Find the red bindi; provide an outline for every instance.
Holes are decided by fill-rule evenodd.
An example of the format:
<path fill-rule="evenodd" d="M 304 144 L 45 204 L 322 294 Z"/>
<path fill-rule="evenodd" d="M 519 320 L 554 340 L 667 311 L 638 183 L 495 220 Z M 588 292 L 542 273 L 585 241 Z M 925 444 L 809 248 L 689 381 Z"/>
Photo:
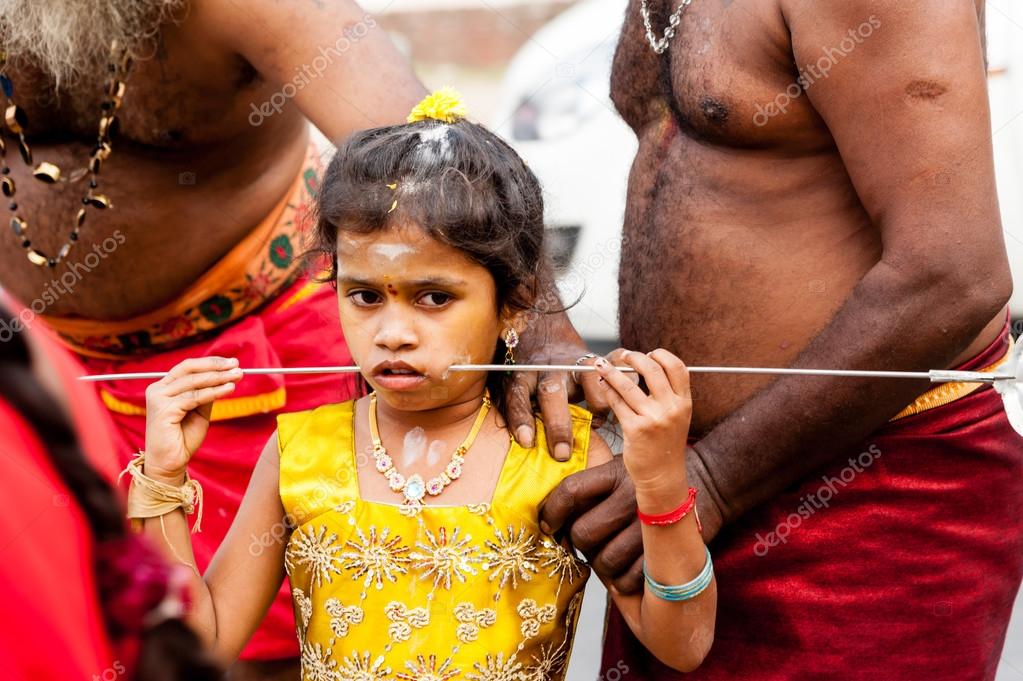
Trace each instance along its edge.
<path fill-rule="evenodd" d="M 388 293 L 394 296 L 397 296 L 398 292 L 397 291 L 392 284 L 388 283 L 387 285 L 387 289 Z"/>

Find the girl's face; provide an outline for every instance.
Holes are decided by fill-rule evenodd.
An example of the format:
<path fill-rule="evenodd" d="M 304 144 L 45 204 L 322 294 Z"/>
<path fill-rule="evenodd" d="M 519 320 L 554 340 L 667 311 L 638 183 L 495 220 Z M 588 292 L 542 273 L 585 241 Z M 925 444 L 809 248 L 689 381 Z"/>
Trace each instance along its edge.
<path fill-rule="evenodd" d="M 495 283 L 489 271 L 460 251 L 429 236 L 414 225 L 361 234 L 339 231 L 337 239 L 337 281 L 341 324 L 351 353 L 368 382 L 389 405 L 407 410 L 431 409 L 454 401 L 470 391 L 481 390 L 486 380 L 486 373 L 446 371 L 451 364 L 491 363 L 499 335 L 505 326 L 497 312 Z"/>

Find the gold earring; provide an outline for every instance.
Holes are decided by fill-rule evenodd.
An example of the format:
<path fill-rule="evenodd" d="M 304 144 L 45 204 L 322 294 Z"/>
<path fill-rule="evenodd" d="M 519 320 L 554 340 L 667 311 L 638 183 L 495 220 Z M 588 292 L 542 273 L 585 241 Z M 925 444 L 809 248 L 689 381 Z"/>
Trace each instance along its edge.
<path fill-rule="evenodd" d="M 515 364 L 514 349 L 519 343 L 519 335 L 513 327 L 508 327 L 502 337 L 506 346 L 505 363 L 507 365 L 511 365 Z"/>

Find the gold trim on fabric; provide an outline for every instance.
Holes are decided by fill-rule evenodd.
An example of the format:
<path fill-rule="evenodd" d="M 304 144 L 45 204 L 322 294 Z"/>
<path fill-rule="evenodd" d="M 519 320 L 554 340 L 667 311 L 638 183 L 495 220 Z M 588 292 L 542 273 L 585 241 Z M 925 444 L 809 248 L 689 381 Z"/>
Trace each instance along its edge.
<path fill-rule="evenodd" d="M 925 392 L 891 419 L 890 422 L 912 415 L 918 414 L 931 409 L 951 403 L 974 392 L 985 384 L 977 382 L 950 382 L 941 384 Z M 1009 349 L 1003 357 L 994 363 L 977 371 L 989 374 L 1005 363 L 1012 350 L 1014 342 L 1010 336 L 1009 343 Z"/>

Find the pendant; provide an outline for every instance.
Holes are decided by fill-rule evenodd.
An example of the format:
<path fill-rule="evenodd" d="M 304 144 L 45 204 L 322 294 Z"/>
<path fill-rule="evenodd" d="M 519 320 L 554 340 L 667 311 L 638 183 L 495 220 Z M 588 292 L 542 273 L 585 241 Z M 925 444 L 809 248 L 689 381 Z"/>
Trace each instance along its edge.
<path fill-rule="evenodd" d="M 406 480 L 403 492 L 407 505 L 420 505 L 424 496 L 426 491 L 425 484 L 422 478 L 419 474 L 414 474 Z"/>

